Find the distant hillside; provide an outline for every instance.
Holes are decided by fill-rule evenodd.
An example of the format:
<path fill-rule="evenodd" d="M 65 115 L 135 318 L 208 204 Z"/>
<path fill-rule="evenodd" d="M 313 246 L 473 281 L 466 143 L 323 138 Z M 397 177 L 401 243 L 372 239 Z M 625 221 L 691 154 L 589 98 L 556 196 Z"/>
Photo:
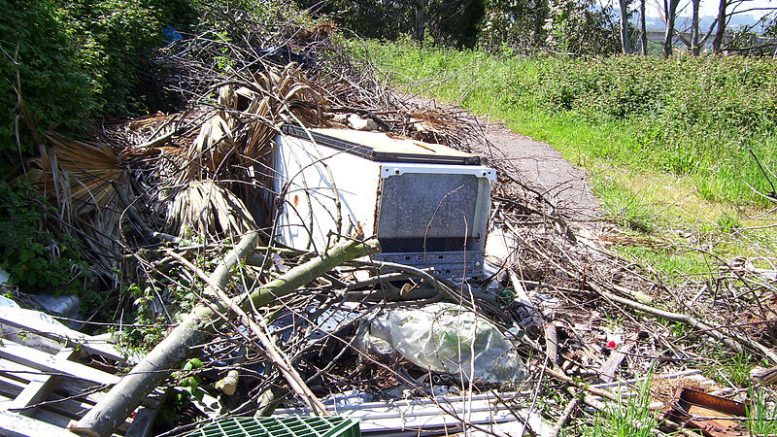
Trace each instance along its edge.
<path fill-rule="evenodd" d="M 753 30 L 760 33 L 763 29 L 756 17 L 746 14 L 731 17 L 729 24 L 729 28 L 733 29 L 741 27 L 747 27 L 756 26 Z M 663 20 L 659 17 L 654 17 L 648 16 L 646 19 L 647 29 L 654 31 L 662 31 L 666 28 Z M 715 23 L 715 16 L 704 16 L 700 18 L 700 29 L 703 34 Z M 690 16 L 681 16 L 677 18 L 676 28 L 679 30 L 684 30 L 684 28 L 690 28 L 691 20 Z M 635 25 L 637 22 L 638 17 L 634 18 Z"/>

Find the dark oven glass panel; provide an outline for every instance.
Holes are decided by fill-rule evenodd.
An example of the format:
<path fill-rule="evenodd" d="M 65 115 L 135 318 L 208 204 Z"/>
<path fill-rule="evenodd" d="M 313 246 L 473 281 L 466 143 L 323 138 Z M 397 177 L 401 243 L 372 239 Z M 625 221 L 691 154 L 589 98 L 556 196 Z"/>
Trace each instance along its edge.
<path fill-rule="evenodd" d="M 455 244 L 461 248 L 463 237 L 472 237 L 479 190 L 478 178 L 473 175 L 410 173 L 389 177 L 383 180 L 380 201 L 378 224 L 378 236 L 379 240 L 412 239 L 443 239 L 448 238 L 458 240 Z"/>

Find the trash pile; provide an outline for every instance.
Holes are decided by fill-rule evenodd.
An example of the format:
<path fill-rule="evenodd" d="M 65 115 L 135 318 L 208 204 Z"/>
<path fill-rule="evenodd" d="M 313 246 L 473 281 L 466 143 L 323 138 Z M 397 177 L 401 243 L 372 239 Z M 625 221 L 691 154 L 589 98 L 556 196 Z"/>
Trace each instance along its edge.
<path fill-rule="evenodd" d="M 675 391 L 714 350 L 755 355 L 774 367 L 775 282 L 740 268 L 691 299 L 652 279 L 650 273 L 609 252 L 596 233 L 573 220 L 564 209 L 488 148 L 483 131 L 472 117 L 450 108 L 428 106 L 380 85 L 369 64 L 356 64 L 329 36 L 335 30 L 328 24 L 307 28 L 289 23 L 271 36 L 262 30 L 238 43 L 197 37 L 174 42 L 167 57 L 178 68 L 177 85 L 192 103 L 175 114 L 157 114 L 106 127 L 91 141 L 71 141 L 49 133 L 40 157 L 31 162 L 33 182 L 60 207 L 61 230 L 81 242 L 94 275 L 105 287 L 118 289 L 132 283 L 136 294 L 105 300 L 119 314 L 133 312 L 163 329 L 156 333 L 123 319 L 116 339 L 146 350 L 136 359 L 117 364 L 129 372 L 68 428 L 84 435 L 111 435 L 157 386 L 185 395 L 186 406 L 177 405 L 178 420 L 154 431 L 162 435 L 183 435 L 213 421 L 229 417 L 333 413 L 362 420 L 362 432 L 446 433 L 460 431 L 500 434 L 519 429 L 539 435 L 557 435 L 572 414 L 591 414 L 579 404 L 603 411 L 652 375 L 657 396 Z M 462 152 L 480 151 L 496 171 L 482 276 L 451 280 L 434 270 L 378 259 L 385 242 L 355 225 L 328 234 L 329 245 L 315 250 L 278 243 L 278 209 L 286 200 L 273 184 L 276 139 L 289 124 L 304 130 L 339 129 L 381 132 L 393 138 L 445 145 Z M 737 282 L 749 284 L 752 298 L 724 301 Z M 665 431 L 683 428 L 683 420 L 667 418 L 656 425 Z M 717 305 L 737 305 L 736 311 L 696 312 Z M 729 318 L 734 313 L 760 320 L 744 325 Z M 328 212 L 340 222 L 340 210 Z"/>

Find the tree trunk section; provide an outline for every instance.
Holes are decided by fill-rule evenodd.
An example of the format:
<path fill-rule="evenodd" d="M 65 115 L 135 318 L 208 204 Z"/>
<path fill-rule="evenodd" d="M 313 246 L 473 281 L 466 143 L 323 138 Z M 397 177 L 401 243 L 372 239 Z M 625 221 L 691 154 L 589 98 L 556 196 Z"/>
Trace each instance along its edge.
<path fill-rule="evenodd" d="M 648 40 L 646 24 L 646 15 L 645 17 L 646 9 L 646 0 L 640 0 L 640 28 L 641 34 L 640 38 L 641 42 L 641 55 L 646 56 L 648 53 Z"/>
<path fill-rule="evenodd" d="M 700 0 L 692 0 L 692 12 L 691 35 L 691 54 L 694 56 L 699 56 L 701 49 L 699 43 L 700 39 L 699 32 L 699 18 Z"/>
<path fill-rule="evenodd" d="M 720 0 L 718 8 L 717 29 L 713 40 L 712 47 L 714 54 L 720 54 L 722 50 L 723 40 L 725 35 L 726 29 L 727 14 L 726 11 L 728 5 L 727 0 Z"/>
<path fill-rule="evenodd" d="M 424 40 L 425 28 L 425 11 L 427 0 L 416 0 L 415 21 L 414 38 L 422 45 Z"/>
<path fill-rule="evenodd" d="M 153 389 L 160 385 L 190 354 L 192 350 L 204 343 L 225 323 L 223 316 L 234 320 L 235 314 L 216 298 L 207 304 L 200 304 L 158 345 L 115 386 L 80 420 L 70 427 L 71 431 L 90 436 L 108 436 L 134 411 Z M 277 279 L 254 290 L 248 297 L 236 301 L 242 309 L 249 312 L 272 301 L 276 298 L 289 294 L 346 261 L 378 252 L 381 248 L 376 240 L 364 243 L 350 240 L 337 245 L 326 253 L 290 270 Z M 211 277 L 213 283 L 222 288 L 227 285 L 232 267 L 252 251 L 256 245 L 257 235 L 253 234 L 244 238 L 216 269 Z"/>
<path fill-rule="evenodd" d="M 625 54 L 629 54 L 631 50 L 629 38 L 628 27 L 628 8 L 630 0 L 619 0 L 620 14 L 620 34 L 622 53 Z"/>
<path fill-rule="evenodd" d="M 666 58 L 670 57 L 673 52 L 673 43 L 675 32 L 674 26 L 675 28 L 676 11 L 679 4 L 679 0 L 664 0 L 665 12 L 665 35 L 663 45 L 663 53 Z"/>

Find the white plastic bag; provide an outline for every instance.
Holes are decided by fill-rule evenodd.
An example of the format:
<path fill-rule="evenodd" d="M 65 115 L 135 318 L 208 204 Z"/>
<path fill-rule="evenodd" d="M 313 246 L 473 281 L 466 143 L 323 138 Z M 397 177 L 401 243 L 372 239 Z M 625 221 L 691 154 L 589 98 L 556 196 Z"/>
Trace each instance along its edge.
<path fill-rule="evenodd" d="M 436 372 L 460 375 L 467 381 L 507 384 L 516 384 L 525 379 L 526 371 L 513 344 L 490 322 L 463 307 L 447 303 L 437 303 L 420 308 L 394 309 L 379 316 L 370 324 L 369 329 L 362 340 L 366 350 L 384 354 L 393 350 L 418 366 Z"/>

